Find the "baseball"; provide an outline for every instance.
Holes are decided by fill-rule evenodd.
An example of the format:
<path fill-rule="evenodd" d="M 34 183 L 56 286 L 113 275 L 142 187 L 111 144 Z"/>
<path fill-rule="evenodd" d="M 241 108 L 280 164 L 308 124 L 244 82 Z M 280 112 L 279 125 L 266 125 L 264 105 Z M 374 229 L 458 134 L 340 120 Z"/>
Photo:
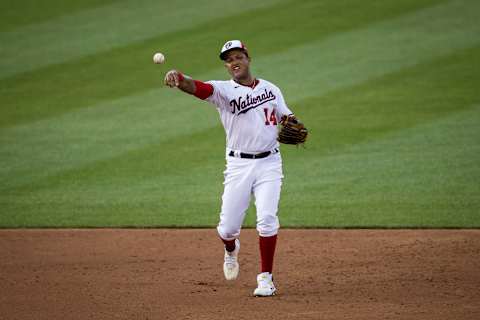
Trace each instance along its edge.
<path fill-rule="evenodd" d="M 153 57 L 153 60 L 155 64 L 160 64 L 164 63 L 165 59 L 164 55 L 161 53 L 155 53 Z"/>

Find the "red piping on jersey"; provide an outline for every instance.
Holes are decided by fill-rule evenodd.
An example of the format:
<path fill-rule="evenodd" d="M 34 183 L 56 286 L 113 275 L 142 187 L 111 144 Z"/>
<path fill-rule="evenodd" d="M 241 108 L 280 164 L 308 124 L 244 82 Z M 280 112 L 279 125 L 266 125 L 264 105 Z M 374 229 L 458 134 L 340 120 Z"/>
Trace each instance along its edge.
<path fill-rule="evenodd" d="M 251 87 L 253 89 L 258 85 L 259 81 L 260 80 L 255 79 L 252 85 L 248 87 Z"/>
<path fill-rule="evenodd" d="M 240 85 L 248 87 L 252 89 L 253 89 L 258 85 L 259 81 L 260 80 L 255 79 L 253 83 L 250 85 L 245 85 L 238 82 L 234 80 L 234 82 Z"/>
<path fill-rule="evenodd" d="M 213 86 L 211 84 L 202 82 L 203 81 L 194 80 L 195 86 L 196 88 L 194 94 L 197 97 L 203 100 L 204 100 L 212 95 L 214 90 Z"/>

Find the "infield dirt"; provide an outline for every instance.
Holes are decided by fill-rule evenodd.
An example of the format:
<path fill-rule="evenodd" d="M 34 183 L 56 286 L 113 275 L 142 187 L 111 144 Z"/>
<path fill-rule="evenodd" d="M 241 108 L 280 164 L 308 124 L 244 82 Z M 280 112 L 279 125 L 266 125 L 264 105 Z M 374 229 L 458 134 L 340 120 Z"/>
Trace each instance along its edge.
<path fill-rule="evenodd" d="M 480 230 L 280 230 L 274 273 L 279 295 L 268 298 L 253 298 L 252 294 L 259 265 L 259 257 L 256 232 L 250 229 L 242 230 L 242 248 L 239 256 L 241 269 L 238 281 L 230 282 L 224 281 L 222 271 L 223 251 L 214 229 L 177 230 L 169 229 L 64 229 L 53 230 L 36 229 L 32 230 L 0 230 L 0 319 L 273 319 L 480 319 Z"/>

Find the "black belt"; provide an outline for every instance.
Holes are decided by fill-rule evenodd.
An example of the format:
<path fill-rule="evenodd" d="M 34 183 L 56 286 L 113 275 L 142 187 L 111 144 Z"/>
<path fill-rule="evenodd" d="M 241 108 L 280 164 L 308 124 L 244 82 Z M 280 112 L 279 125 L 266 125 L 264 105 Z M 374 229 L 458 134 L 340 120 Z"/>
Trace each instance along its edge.
<path fill-rule="evenodd" d="M 264 158 L 268 156 L 273 153 L 277 153 L 279 151 L 276 149 L 273 151 L 275 152 L 269 151 L 257 154 L 239 153 L 239 157 L 241 158 L 254 159 L 259 159 Z M 235 152 L 230 150 L 229 155 L 230 156 L 234 157 L 235 156 Z"/>

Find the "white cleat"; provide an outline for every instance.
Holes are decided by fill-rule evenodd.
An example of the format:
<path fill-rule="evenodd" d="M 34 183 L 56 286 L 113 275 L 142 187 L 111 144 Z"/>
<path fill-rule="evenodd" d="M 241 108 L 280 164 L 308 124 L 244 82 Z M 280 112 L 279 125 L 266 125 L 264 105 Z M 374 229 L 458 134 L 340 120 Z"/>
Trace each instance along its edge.
<path fill-rule="evenodd" d="M 238 253 L 240 249 L 240 242 L 237 238 L 235 241 L 235 250 L 231 252 L 226 251 L 225 249 L 224 263 L 223 268 L 226 281 L 227 280 L 235 280 L 238 276 L 239 272 Z"/>
<path fill-rule="evenodd" d="M 258 286 L 254 291 L 254 296 L 266 297 L 275 295 L 276 291 L 276 289 L 273 283 L 272 277 L 272 273 L 264 272 L 257 275 L 257 280 Z"/>

